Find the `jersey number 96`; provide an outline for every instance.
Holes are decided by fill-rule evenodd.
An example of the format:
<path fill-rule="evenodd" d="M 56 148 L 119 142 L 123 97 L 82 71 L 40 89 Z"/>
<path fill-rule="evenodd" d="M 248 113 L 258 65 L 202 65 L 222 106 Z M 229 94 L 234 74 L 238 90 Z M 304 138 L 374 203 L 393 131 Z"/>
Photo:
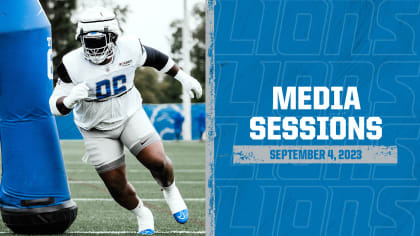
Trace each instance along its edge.
<path fill-rule="evenodd" d="M 97 99 L 101 99 L 117 95 L 127 90 L 126 83 L 126 76 L 124 75 L 118 75 L 120 76 L 113 77 L 112 80 L 112 87 L 111 84 L 111 80 L 103 80 L 96 83 L 96 95 Z"/>

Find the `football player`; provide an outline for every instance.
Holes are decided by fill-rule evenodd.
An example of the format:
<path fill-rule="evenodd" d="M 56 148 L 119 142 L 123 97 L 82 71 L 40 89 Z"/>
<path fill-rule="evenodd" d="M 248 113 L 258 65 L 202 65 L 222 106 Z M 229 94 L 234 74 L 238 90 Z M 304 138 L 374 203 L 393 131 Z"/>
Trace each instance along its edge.
<path fill-rule="evenodd" d="M 126 146 L 131 152 L 151 173 L 163 190 L 164 197 L 176 221 L 184 224 L 188 219 L 188 212 L 187 207 L 175 183 L 172 163 L 165 153 L 161 140 L 142 107 L 142 99 L 133 82 L 136 68 L 145 66 L 154 68 L 173 77 L 181 83 L 184 90 L 188 91 L 191 97 L 201 97 L 202 91 L 200 83 L 195 79 L 181 70 L 171 58 L 155 49 L 144 45 L 138 38 L 129 36 L 122 36 L 114 13 L 104 8 L 92 8 L 84 12 L 81 16 L 77 26 L 76 39 L 81 42 L 81 47 L 65 55 L 57 70 L 59 78 L 50 100 L 50 107 L 53 114 L 59 116 L 68 114 L 73 110 L 74 120 L 83 137 L 89 161 L 94 167 L 115 201 L 125 208 L 133 212 L 137 217 L 139 234 L 147 235 L 154 233 L 154 220 L 151 211 L 144 205 L 131 184 L 127 181 L 123 147 Z"/>

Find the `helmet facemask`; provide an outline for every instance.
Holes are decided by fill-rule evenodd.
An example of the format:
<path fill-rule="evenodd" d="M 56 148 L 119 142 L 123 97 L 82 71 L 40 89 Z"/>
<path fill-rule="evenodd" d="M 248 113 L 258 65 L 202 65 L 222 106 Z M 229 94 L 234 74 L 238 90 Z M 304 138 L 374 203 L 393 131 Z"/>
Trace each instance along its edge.
<path fill-rule="evenodd" d="M 80 38 L 84 52 L 84 57 L 88 60 L 95 64 L 99 64 L 103 63 L 107 59 L 112 57 L 114 52 L 114 43 L 112 39 L 111 33 L 94 32 L 90 32 L 86 34 L 80 35 Z"/>

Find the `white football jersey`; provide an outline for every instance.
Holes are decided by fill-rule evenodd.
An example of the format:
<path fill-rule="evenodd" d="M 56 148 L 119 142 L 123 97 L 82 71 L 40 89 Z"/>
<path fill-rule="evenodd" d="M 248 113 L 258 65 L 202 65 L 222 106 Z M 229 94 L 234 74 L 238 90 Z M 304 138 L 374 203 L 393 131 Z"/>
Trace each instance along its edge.
<path fill-rule="evenodd" d="M 62 82 L 58 83 L 53 93 L 62 94 L 66 97 L 74 86 L 81 83 L 85 83 L 89 87 L 88 98 L 77 104 L 73 110 L 75 123 L 80 127 L 86 130 L 93 128 L 101 130 L 110 130 L 119 126 L 129 117 L 142 107 L 142 99 L 140 94 L 134 85 L 134 78 L 136 68 L 144 64 L 147 57 L 146 52 L 138 38 L 126 36 L 118 38 L 114 52 L 113 61 L 105 65 L 97 65 L 90 62 L 84 58 L 83 49 L 79 48 L 65 55 L 62 60 L 65 67 L 72 82 L 67 84 Z"/>

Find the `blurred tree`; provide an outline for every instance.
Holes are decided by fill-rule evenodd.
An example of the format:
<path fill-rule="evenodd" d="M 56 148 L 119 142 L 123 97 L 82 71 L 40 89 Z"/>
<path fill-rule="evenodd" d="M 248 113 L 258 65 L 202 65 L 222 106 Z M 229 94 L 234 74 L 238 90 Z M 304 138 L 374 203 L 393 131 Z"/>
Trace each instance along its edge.
<path fill-rule="evenodd" d="M 126 18 L 125 18 L 129 10 L 127 5 L 123 6 L 119 5 L 117 5 L 113 7 L 114 11 L 114 15 L 115 14 L 117 19 L 119 23 L 119 27 L 122 33 L 123 32 L 124 32 L 123 28 L 120 26 L 126 22 Z"/>
<path fill-rule="evenodd" d="M 205 37 L 206 33 L 205 20 L 205 15 L 204 4 L 197 4 L 194 9 L 194 16 L 196 20 L 200 22 L 197 28 L 193 31 L 192 36 L 195 41 L 194 45 L 191 52 L 191 59 L 194 66 L 192 69 L 191 73 L 193 77 L 197 78 L 200 82 L 204 91 L 205 89 L 205 62 L 206 48 Z M 203 96 L 200 100 L 201 102 L 205 102 L 205 91 L 203 92 Z"/>
<path fill-rule="evenodd" d="M 205 15 L 204 4 L 196 4 L 193 9 L 193 14 L 194 20 L 198 22 L 197 27 L 192 30 L 193 47 L 190 52 L 191 61 L 193 66 L 191 71 L 191 75 L 198 80 L 201 84 L 203 88 L 203 96 L 198 100 L 194 99 L 192 102 L 205 102 L 205 52 L 206 48 L 205 41 Z M 172 35 L 171 49 L 174 56 L 173 55 L 174 60 L 178 63 L 182 60 L 182 20 L 176 20 L 172 22 L 171 27 L 175 29 Z M 182 88 L 169 77 L 165 77 L 163 82 L 165 89 L 171 90 L 171 93 L 167 95 L 171 96 L 170 99 L 176 99 L 178 103 L 182 101 L 181 100 Z"/>
<path fill-rule="evenodd" d="M 161 98 L 160 99 L 160 103 L 181 103 L 182 101 L 181 94 L 182 96 L 182 86 L 179 81 L 175 80 L 174 78 L 169 76 L 165 76 L 163 80 L 160 84 L 160 90 L 161 88 L 163 94 Z"/>
<path fill-rule="evenodd" d="M 144 103 L 159 103 L 161 102 L 162 92 L 163 92 L 158 81 L 158 72 L 152 68 L 146 67 L 142 67 L 144 68 L 137 68 L 134 83 L 135 86 L 141 93 L 143 100 Z"/>
<path fill-rule="evenodd" d="M 190 53 L 191 59 L 193 66 L 191 74 L 194 77 L 200 82 L 203 88 L 203 94 L 202 98 L 198 100 L 195 99 L 191 102 L 204 102 L 205 100 L 205 47 L 205 15 L 204 4 L 196 4 L 193 9 L 193 16 L 198 24 L 196 28 L 192 30 L 193 46 Z M 158 94 L 158 103 L 178 103 L 182 102 L 181 96 L 182 94 L 182 89 L 181 84 L 170 76 L 165 76 L 155 89 L 161 90 L 152 92 Z M 180 63 L 182 60 L 182 25 L 183 21 L 178 19 L 173 21 L 170 25 L 173 30 L 171 41 L 171 45 L 172 57 L 176 63 Z M 141 84 L 144 83 L 148 83 L 151 81 L 147 80 L 143 81 L 137 73 L 135 81 L 137 88 L 146 87 Z M 144 98 L 145 98 L 144 91 L 140 90 Z M 149 102 L 148 100 L 144 99 L 145 104 Z"/>

